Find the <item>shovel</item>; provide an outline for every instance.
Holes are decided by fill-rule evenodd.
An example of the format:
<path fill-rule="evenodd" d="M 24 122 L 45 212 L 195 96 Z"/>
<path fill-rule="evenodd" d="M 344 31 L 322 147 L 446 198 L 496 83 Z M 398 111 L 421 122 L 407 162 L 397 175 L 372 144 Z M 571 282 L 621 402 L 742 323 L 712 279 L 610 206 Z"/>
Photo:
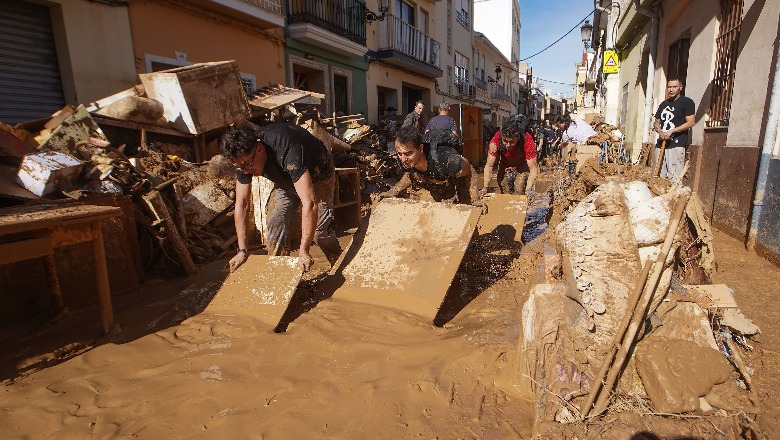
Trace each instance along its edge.
<path fill-rule="evenodd" d="M 659 177 L 660 173 L 660 169 L 663 162 L 664 154 L 667 141 L 665 138 L 662 142 L 661 148 L 656 166 L 655 172 L 654 175 Z"/>

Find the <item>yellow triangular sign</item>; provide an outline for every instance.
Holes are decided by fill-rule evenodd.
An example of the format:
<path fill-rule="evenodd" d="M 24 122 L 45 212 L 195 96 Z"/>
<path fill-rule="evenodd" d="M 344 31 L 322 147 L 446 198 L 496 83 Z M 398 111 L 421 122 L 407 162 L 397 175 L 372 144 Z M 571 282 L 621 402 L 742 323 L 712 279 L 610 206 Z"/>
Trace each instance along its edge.
<path fill-rule="evenodd" d="M 603 59 L 603 74 L 613 74 L 618 73 L 619 69 L 619 60 L 617 52 L 613 50 L 608 50 L 604 52 Z"/>

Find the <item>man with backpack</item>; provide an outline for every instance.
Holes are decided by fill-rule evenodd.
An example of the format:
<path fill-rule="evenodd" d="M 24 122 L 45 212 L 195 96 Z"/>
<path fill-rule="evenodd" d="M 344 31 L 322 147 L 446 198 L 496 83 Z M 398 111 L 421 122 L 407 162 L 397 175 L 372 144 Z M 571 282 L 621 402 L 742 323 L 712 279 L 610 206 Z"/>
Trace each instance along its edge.
<path fill-rule="evenodd" d="M 497 179 L 501 193 L 516 194 L 528 194 L 532 192 L 538 171 L 536 146 L 531 135 L 527 133 L 528 119 L 523 115 L 517 115 L 506 120 L 489 144 L 487 159 L 484 170 L 484 180 L 481 195 L 485 194 L 489 186 L 494 165 L 498 162 L 498 170 Z"/>
<path fill-rule="evenodd" d="M 376 195 L 374 201 L 378 201 L 387 197 L 396 197 L 411 187 L 424 189 L 430 192 L 431 198 L 435 201 L 447 201 L 454 200 L 457 195 L 457 203 L 468 204 L 475 204 L 478 200 L 478 176 L 470 163 L 454 149 L 445 143 L 425 143 L 416 128 L 412 126 L 400 128 L 395 143 L 396 152 L 404 170 L 404 174 L 399 182 L 389 190 Z"/>

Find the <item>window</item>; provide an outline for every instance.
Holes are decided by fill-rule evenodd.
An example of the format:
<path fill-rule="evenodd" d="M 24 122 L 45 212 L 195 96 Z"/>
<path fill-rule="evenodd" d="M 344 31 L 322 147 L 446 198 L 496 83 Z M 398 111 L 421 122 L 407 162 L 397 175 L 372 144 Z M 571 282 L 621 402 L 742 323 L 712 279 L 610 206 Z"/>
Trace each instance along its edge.
<path fill-rule="evenodd" d="M 429 13 L 425 10 L 421 8 L 420 11 L 420 20 L 418 28 L 420 30 L 426 35 L 429 35 L 428 22 L 429 17 Z"/>
<path fill-rule="evenodd" d="M 666 75 L 666 79 L 677 78 L 684 84 L 686 84 L 687 71 L 688 65 L 688 59 L 690 43 L 690 30 L 682 37 L 669 46 L 669 50 Z"/>
<path fill-rule="evenodd" d="M 461 24 L 467 28 L 471 27 L 470 26 L 470 15 L 469 0 L 456 0 L 458 5 L 456 9 L 456 18 Z"/>
<path fill-rule="evenodd" d="M 348 86 L 348 80 L 346 76 L 338 75 L 334 74 L 333 79 L 334 111 L 338 113 L 339 112 L 343 115 L 349 114 L 348 93 L 349 93 Z"/>
<path fill-rule="evenodd" d="M 740 31 L 742 18 L 743 0 L 720 0 L 720 18 L 719 35 L 716 40 L 717 52 L 717 58 L 711 86 L 711 102 L 709 114 L 709 119 L 706 123 L 707 127 L 729 126 L 730 111 L 738 49 Z"/>
<path fill-rule="evenodd" d="M 411 25 L 415 28 L 415 11 L 414 6 L 401 0 L 396 0 L 396 16 L 402 21 Z"/>
<path fill-rule="evenodd" d="M 460 53 L 456 51 L 454 56 L 455 72 L 455 84 L 468 83 L 469 81 L 469 59 Z"/>

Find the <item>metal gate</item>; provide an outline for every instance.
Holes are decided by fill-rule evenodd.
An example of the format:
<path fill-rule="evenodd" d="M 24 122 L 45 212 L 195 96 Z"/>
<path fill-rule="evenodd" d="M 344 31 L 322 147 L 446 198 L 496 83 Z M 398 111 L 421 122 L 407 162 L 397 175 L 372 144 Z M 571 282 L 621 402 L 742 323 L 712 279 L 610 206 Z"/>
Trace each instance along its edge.
<path fill-rule="evenodd" d="M 2 0 L 0 4 L 0 122 L 12 124 L 25 121 L 47 117 L 65 105 L 58 61 L 55 48 L 49 8 L 17 0 Z"/>

